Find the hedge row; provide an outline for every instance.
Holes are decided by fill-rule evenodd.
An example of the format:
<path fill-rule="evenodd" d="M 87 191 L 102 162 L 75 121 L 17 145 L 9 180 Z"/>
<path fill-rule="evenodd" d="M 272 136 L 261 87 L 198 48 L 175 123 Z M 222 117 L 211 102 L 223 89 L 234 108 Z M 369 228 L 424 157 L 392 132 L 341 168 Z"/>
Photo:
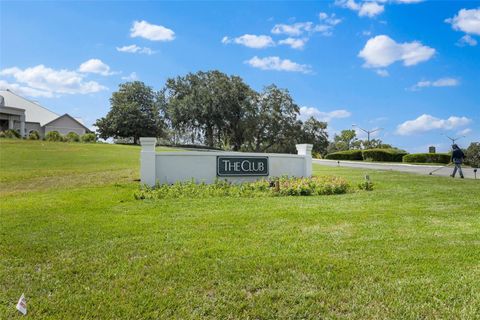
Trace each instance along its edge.
<path fill-rule="evenodd" d="M 367 161 L 394 162 L 402 162 L 402 160 L 403 156 L 407 155 L 407 152 L 398 150 L 396 149 L 370 149 L 362 151 L 363 159 Z"/>
<path fill-rule="evenodd" d="M 64 136 L 57 131 L 50 131 L 45 135 L 44 140 L 48 141 L 65 142 L 82 142 L 89 143 L 96 142 L 96 135 L 93 133 L 87 133 L 81 136 L 74 132 L 70 132 Z M 21 137 L 17 131 L 9 129 L 5 131 L 0 131 L 0 138 L 20 139 Z M 40 136 L 37 130 L 32 130 L 26 138 L 30 140 L 40 140 Z"/>
<path fill-rule="evenodd" d="M 87 133 L 81 136 L 74 132 L 70 132 L 66 135 L 65 136 L 61 135 L 58 131 L 51 131 L 46 134 L 44 139 L 47 141 L 66 142 L 80 142 L 91 143 L 96 142 L 96 135 L 93 133 Z"/>
<path fill-rule="evenodd" d="M 336 160 L 363 160 L 362 154 L 362 150 L 349 150 L 345 151 L 341 151 L 329 154 L 327 154 L 325 158 L 327 159 Z"/>
<path fill-rule="evenodd" d="M 447 164 L 449 163 L 451 158 L 450 154 L 444 153 L 420 153 L 416 154 L 409 154 L 404 156 L 403 158 L 403 162 L 408 163 L 442 163 Z"/>
<path fill-rule="evenodd" d="M 337 160 L 358 160 L 377 161 L 398 162 L 402 162 L 402 157 L 408 154 L 406 152 L 395 149 L 368 149 L 366 150 L 354 150 L 342 151 L 329 154 L 326 157 L 326 159 Z"/>

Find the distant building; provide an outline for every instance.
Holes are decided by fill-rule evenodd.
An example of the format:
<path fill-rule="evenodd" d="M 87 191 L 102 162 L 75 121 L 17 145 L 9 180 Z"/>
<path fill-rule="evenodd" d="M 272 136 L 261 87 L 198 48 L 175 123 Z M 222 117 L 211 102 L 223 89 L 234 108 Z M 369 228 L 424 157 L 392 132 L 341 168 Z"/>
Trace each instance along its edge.
<path fill-rule="evenodd" d="M 4 131 L 10 129 L 16 130 L 23 137 L 36 130 L 42 138 L 50 131 L 57 131 L 63 135 L 73 132 L 82 135 L 90 131 L 82 122 L 80 119 L 72 117 L 69 114 L 59 115 L 34 102 L 22 97 L 7 89 L 8 90 L 0 90 L 0 131 Z"/>

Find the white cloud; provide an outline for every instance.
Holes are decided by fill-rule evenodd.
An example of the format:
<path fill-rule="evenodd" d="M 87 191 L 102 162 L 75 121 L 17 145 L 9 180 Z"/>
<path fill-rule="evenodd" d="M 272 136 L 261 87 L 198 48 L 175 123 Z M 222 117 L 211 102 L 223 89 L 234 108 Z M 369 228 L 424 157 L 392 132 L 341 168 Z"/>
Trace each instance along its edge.
<path fill-rule="evenodd" d="M 388 77 L 390 75 L 388 71 L 389 70 L 382 69 L 378 69 L 374 71 L 378 74 L 376 75 L 379 75 L 381 77 Z"/>
<path fill-rule="evenodd" d="M 64 69 L 56 70 L 40 65 L 22 70 L 17 67 L 8 68 L 0 71 L 0 75 L 14 78 L 17 84 L 10 84 L 4 81 L 2 85 L 7 86 L 13 90 L 20 91 L 30 96 L 35 96 L 52 97 L 67 94 L 85 94 L 99 92 L 108 88 L 94 81 L 85 81 L 85 75 L 74 71 Z"/>
<path fill-rule="evenodd" d="M 320 20 L 324 20 L 328 18 L 328 14 L 324 12 L 320 12 L 319 15 L 318 14 Z"/>
<path fill-rule="evenodd" d="M 300 23 L 288 24 L 277 24 L 272 28 L 271 32 L 274 34 L 285 34 L 291 36 L 299 36 L 303 34 L 305 32 L 311 32 L 313 29 L 313 23 L 311 22 L 298 22 Z"/>
<path fill-rule="evenodd" d="M 231 42 L 231 41 L 228 36 L 224 36 L 221 41 L 223 44 L 227 44 Z"/>
<path fill-rule="evenodd" d="M 324 12 L 320 12 L 318 16 L 319 20 L 323 21 L 329 25 L 334 26 L 342 22 L 342 19 L 336 17 L 336 16 L 334 13 L 329 15 L 329 14 Z"/>
<path fill-rule="evenodd" d="M 453 18 L 449 18 L 444 21 L 451 24 L 453 29 L 456 30 L 462 31 L 468 34 L 473 34 L 480 35 L 480 8 L 476 9 L 461 9 Z"/>
<path fill-rule="evenodd" d="M 401 43 L 398 43 L 386 35 L 380 35 L 369 39 L 362 50 L 360 51 L 358 56 L 364 59 L 365 61 L 364 67 L 369 67 L 373 68 L 386 67 L 397 61 L 402 61 L 405 66 L 411 66 L 428 60 L 433 57 L 436 51 L 432 48 L 424 45 L 417 41 Z"/>
<path fill-rule="evenodd" d="M 151 55 L 155 53 L 151 48 L 146 47 L 142 47 L 138 46 L 135 44 L 132 45 L 120 47 L 117 47 L 116 50 L 120 52 L 135 53 Z"/>
<path fill-rule="evenodd" d="M 472 129 L 470 128 L 466 128 L 462 130 L 458 132 L 457 131 L 457 135 L 461 136 L 465 136 L 472 132 Z"/>
<path fill-rule="evenodd" d="M 292 38 L 290 37 L 279 41 L 278 44 L 283 45 L 289 45 L 291 48 L 296 49 L 303 49 L 303 48 L 308 40 L 308 38 Z"/>
<path fill-rule="evenodd" d="M 410 88 L 413 91 L 417 91 L 421 89 L 421 88 L 430 87 L 450 87 L 457 86 L 461 83 L 460 82 L 457 78 L 444 77 L 434 81 L 425 80 L 417 82 L 417 84 L 416 84 Z"/>
<path fill-rule="evenodd" d="M 38 97 L 45 97 L 50 98 L 54 96 L 52 92 L 45 91 L 34 89 L 29 87 L 25 87 L 15 83 L 10 83 L 4 80 L 0 80 L 0 90 L 10 90 L 18 94 L 23 96 Z"/>
<path fill-rule="evenodd" d="M 351 9 L 349 10 L 357 11 L 359 16 L 363 17 L 365 16 L 369 17 L 373 17 L 381 14 L 384 10 L 384 5 L 380 5 L 375 1 L 356 2 L 353 0 L 335 0 L 335 4 L 344 8 Z"/>
<path fill-rule="evenodd" d="M 255 56 L 249 60 L 244 62 L 255 68 L 263 70 L 267 70 L 286 71 L 292 72 L 311 73 L 311 68 L 309 65 L 301 64 L 296 63 L 288 59 L 282 59 L 277 56 L 272 56 L 261 58 Z"/>
<path fill-rule="evenodd" d="M 320 121 L 330 122 L 332 119 L 341 118 L 346 118 L 351 116 L 351 113 L 349 111 L 342 109 L 335 110 L 328 112 L 323 112 L 317 109 L 318 108 L 309 107 L 305 107 L 305 106 L 300 108 L 300 115 L 301 119 L 305 120 L 311 117 L 313 117 Z"/>
<path fill-rule="evenodd" d="M 353 0 L 336 0 L 335 3 L 335 5 L 355 11 L 359 11 L 361 7 L 361 5 Z"/>
<path fill-rule="evenodd" d="M 468 34 L 467 34 L 460 38 L 460 39 L 457 43 L 458 46 L 462 46 L 462 47 L 467 45 L 472 46 L 476 46 L 478 42 L 477 41 L 477 40 L 472 37 Z"/>
<path fill-rule="evenodd" d="M 120 78 L 123 80 L 130 81 L 134 81 L 138 80 L 138 76 L 137 76 L 136 72 L 134 72 L 130 73 L 128 76 L 124 76 Z"/>
<path fill-rule="evenodd" d="M 427 114 L 424 114 L 413 120 L 409 120 L 397 126 L 396 134 L 403 135 L 409 135 L 417 133 L 425 132 L 437 129 L 451 130 L 460 127 L 467 125 L 471 123 L 471 119 L 464 117 L 451 116 L 447 119 L 443 119 L 437 118 Z"/>
<path fill-rule="evenodd" d="M 333 27 L 340 23 L 343 20 L 336 18 L 333 13 L 332 15 L 328 17 L 323 20 L 323 24 L 315 24 L 311 22 L 301 22 L 290 24 L 277 24 L 272 28 L 271 33 L 278 35 L 283 34 L 287 35 L 291 37 L 297 37 L 306 34 L 321 33 L 322 35 L 329 36 L 332 34 Z"/>
<path fill-rule="evenodd" d="M 385 3 L 391 3 L 408 4 L 419 3 L 425 0 L 365 0 L 357 2 L 354 0 L 336 0 L 335 5 L 352 10 L 357 12 L 359 16 L 363 17 L 367 16 L 368 17 L 374 17 L 384 12 L 385 8 Z"/>
<path fill-rule="evenodd" d="M 227 44 L 232 42 L 238 44 L 248 47 L 253 48 L 259 49 L 268 47 L 276 45 L 275 44 L 275 43 L 270 36 L 264 35 L 258 35 L 247 34 L 231 39 L 226 36 L 222 38 L 222 43 Z"/>
<path fill-rule="evenodd" d="M 134 21 L 132 26 L 130 35 L 133 39 L 133 37 L 141 37 L 153 41 L 171 41 L 175 39 L 175 35 L 174 31 L 163 26 L 151 24 L 146 21 L 142 20 L 143 21 Z"/>
<path fill-rule="evenodd" d="M 358 14 L 362 17 L 365 16 L 369 17 L 373 17 L 380 14 L 384 11 L 384 6 L 372 1 L 373 2 L 364 2 L 361 6 Z"/>
<path fill-rule="evenodd" d="M 87 61 L 86 61 L 80 65 L 78 72 L 99 74 L 105 76 L 106 76 L 114 74 L 114 73 L 110 71 L 110 67 L 99 59 L 91 59 Z"/>

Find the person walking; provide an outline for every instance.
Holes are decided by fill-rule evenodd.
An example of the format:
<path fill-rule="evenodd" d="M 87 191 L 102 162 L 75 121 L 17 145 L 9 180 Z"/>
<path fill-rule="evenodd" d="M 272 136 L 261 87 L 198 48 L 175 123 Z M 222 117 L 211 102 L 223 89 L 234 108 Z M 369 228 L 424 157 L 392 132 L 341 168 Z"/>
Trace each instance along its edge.
<path fill-rule="evenodd" d="M 456 174 L 456 173 L 458 169 L 461 178 L 463 179 L 464 177 L 461 166 L 465 157 L 465 156 L 462 150 L 456 144 L 452 144 L 452 150 L 453 148 L 451 159 L 454 164 L 454 169 L 452 174 L 451 175 L 452 178 L 454 178 Z"/>

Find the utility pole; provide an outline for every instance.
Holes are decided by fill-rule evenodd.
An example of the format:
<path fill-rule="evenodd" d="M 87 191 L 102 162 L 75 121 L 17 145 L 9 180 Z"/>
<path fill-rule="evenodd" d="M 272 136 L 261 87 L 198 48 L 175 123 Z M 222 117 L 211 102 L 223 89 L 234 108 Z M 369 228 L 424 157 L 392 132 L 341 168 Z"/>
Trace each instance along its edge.
<path fill-rule="evenodd" d="M 378 131 L 383 130 L 383 128 L 379 128 L 372 130 L 367 130 L 362 128 L 355 124 L 353 124 L 352 127 L 356 127 L 366 133 L 367 133 L 367 139 L 369 147 L 370 145 L 370 134 Z"/>

